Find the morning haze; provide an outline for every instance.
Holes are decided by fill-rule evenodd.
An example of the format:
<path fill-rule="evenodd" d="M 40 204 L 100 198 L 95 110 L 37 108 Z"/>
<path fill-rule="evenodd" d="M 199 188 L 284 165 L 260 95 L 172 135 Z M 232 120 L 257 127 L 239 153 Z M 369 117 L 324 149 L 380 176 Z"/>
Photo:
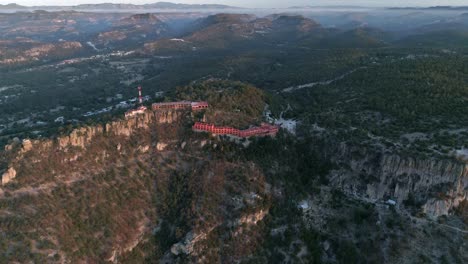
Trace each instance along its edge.
<path fill-rule="evenodd" d="M 373 7 L 394 6 L 428 6 L 451 5 L 457 6 L 462 5 L 467 5 L 467 2 L 463 0 L 448 0 L 444 1 L 436 0 L 398 0 L 389 2 L 382 0 L 330 0 L 319 0 L 315 1 L 309 0 L 291 0 L 287 1 L 281 0 L 259 0 L 255 1 L 243 0 L 180 0 L 175 3 L 194 4 L 221 4 L 233 6 L 255 8 L 284 8 L 292 6 L 343 6 L 369 6 Z M 57 0 L 43 0 L 39 1 L 35 0 L 19 0 L 15 3 L 22 5 L 30 6 L 49 5 L 67 5 L 90 4 L 96 4 L 96 1 L 84 0 L 71 0 L 67 1 Z M 104 1 L 107 3 L 120 3 L 145 4 L 157 2 L 158 1 L 136 0 L 123 0 L 121 1 L 116 0 L 112 1 Z M 0 4 L 7 4 L 12 1 L 0 1 Z"/>

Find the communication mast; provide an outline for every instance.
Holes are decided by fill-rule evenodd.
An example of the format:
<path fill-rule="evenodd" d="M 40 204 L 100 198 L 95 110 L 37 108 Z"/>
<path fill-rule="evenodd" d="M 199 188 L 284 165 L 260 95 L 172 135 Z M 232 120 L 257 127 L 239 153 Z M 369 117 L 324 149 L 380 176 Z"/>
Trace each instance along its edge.
<path fill-rule="evenodd" d="M 126 118 L 130 118 L 135 116 L 137 115 L 144 114 L 147 109 L 143 104 L 142 90 L 141 86 L 138 86 L 138 91 L 139 107 L 135 109 L 132 109 L 126 112 L 125 115 Z"/>
<path fill-rule="evenodd" d="M 139 98 L 139 104 L 142 105 L 143 103 L 142 91 L 142 87 L 140 86 L 138 86 Z"/>

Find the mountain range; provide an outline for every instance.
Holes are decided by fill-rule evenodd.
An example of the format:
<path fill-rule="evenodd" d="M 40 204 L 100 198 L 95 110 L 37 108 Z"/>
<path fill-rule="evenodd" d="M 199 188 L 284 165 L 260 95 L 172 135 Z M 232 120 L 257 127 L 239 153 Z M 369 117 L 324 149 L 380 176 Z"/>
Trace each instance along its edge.
<path fill-rule="evenodd" d="M 204 6 L 158 3 L 147 6 L 100 4 L 41 10 L 9 4 L 0 13 L 0 263 L 301 263 L 356 264 L 468 263 L 467 236 L 468 214 L 468 11 L 361 9 L 344 8 L 288 10 L 200 9 Z M 222 133 L 247 129 L 257 133 L 278 125 L 276 136 L 241 138 Z M 191 109 L 191 103 L 207 102 L 207 109 Z M 221 135 L 205 132 L 221 126 Z"/>
<path fill-rule="evenodd" d="M 235 7 L 226 5 L 212 4 L 182 4 L 167 2 L 155 2 L 157 3 L 145 4 L 141 5 L 131 4 L 102 3 L 96 4 L 86 4 L 66 6 L 24 6 L 13 3 L 4 5 L 0 5 L 0 10 L 129 10 L 152 9 L 180 10 L 203 10 L 210 9 L 208 10 L 219 9 L 239 9 L 239 7 Z"/>
<path fill-rule="evenodd" d="M 403 10 L 408 9 L 423 10 L 459 10 L 457 11 L 464 10 L 468 10 L 468 6 L 432 6 L 430 7 L 396 7 L 390 8 L 388 9 L 397 10 Z"/>

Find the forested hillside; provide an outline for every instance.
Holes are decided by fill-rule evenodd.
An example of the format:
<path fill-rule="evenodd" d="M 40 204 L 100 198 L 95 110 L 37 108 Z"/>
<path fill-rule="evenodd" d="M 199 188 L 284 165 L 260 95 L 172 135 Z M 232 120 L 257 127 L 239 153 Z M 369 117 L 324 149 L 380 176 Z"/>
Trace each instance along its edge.
<path fill-rule="evenodd" d="M 0 6 L 0 263 L 412 263 L 468 263 L 467 237 L 468 143 L 468 62 L 466 7 L 408 8 L 396 9 L 352 7 L 311 7 L 268 10 L 237 9 L 215 5 L 186 6 L 163 3 L 139 6 L 103 4 L 81 6 L 85 11 L 61 11 L 50 7 L 39 12 L 15 5 Z M 276 131 L 266 136 L 239 137 L 202 132 L 193 125 L 202 122 L 244 130 L 266 123 Z M 152 102 L 208 101 L 208 109 L 152 110 Z M 23 12 L 7 13 L 17 7 Z"/>

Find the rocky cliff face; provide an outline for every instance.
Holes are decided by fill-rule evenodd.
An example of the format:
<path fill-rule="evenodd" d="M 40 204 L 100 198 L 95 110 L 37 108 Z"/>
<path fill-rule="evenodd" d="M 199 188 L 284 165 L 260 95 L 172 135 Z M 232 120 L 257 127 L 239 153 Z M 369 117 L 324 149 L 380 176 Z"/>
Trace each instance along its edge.
<path fill-rule="evenodd" d="M 10 167 L 6 172 L 4 172 L 1 179 L 2 185 L 4 185 L 8 183 L 16 177 L 16 170 L 14 168 Z"/>
<path fill-rule="evenodd" d="M 433 158 L 423 158 L 403 157 L 391 154 L 372 153 L 352 150 L 342 147 L 341 153 L 336 161 L 345 165 L 349 169 L 343 169 L 333 172 L 332 181 L 345 189 L 347 192 L 373 200 L 391 199 L 400 204 L 405 202 L 415 203 L 422 206 L 423 211 L 429 216 L 434 217 L 446 215 L 462 201 L 468 198 L 468 164 L 455 160 L 444 160 Z"/>
<path fill-rule="evenodd" d="M 180 120 L 182 112 L 173 111 L 157 112 L 151 112 L 149 111 L 144 114 L 130 119 L 111 122 L 104 125 L 89 126 L 80 128 L 74 130 L 68 135 L 60 136 L 54 139 L 44 140 L 31 140 L 27 139 L 23 140 L 19 149 L 18 148 L 18 142 L 5 146 L 6 151 L 18 151 L 17 159 L 21 159 L 22 155 L 32 150 L 41 151 L 46 151 L 55 148 L 64 151 L 71 147 L 78 147 L 84 149 L 94 140 L 99 137 L 108 136 L 118 136 L 129 137 L 137 131 L 148 130 L 156 124 L 172 124 Z"/>
<path fill-rule="evenodd" d="M 17 176 L 23 174 L 28 174 L 35 170 L 39 169 L 47 171 L 48 176 L 59 174 L 59 167 L 64 173 L 68 166 L 81 165 L 77 160 L 84 157 L 95 156 L 95 153 L 88 154 L 97 150 L 101 151 L 92 163 L 96 166 L 115 155 L 123 155 L 128 154 L 125 150 L 121 150 L 122 146 L 117 142 L 121 141 L 125 142 L 140 135 L 139 142 L 140 146 L 130 151 L 148 152 L 152 143 L 150 131 L 164 132 L 164 127 L 157 128 L 157 126 L 167 125 L 167 131 L 174 130 L 181 120 L 184 113 L 176 111 L 155 112 L 149 111 L 144 114 L 130 119 L 111 122 L 103 125 L 89 126 L 76 129 L 69 134 L 52 139 L 42 140 L 33 140 L 25 139 L 20 143 L 16 142 L 6 146 L 5 149 L 9 154 L 8 169 L 2 176 L 2 184 L 4 185 L 8 183 Z M 50 171 L 46 168 L 52 166 L 43 163 L 47 160 L 53 158 L 58 161 L 54 170 Z M 114 142 L 106 142 L 108 137 L 118 139 Z M 29 184 L 41 178 L 41 176 L 34 179 L 29 179 Z M 167 144 L 163 142 L 157 142 L 158 145 Z M 103 148 L 95 145 L 102 144 Z"/>
<path fill-rule="evenodd" d="M 129 120 L 116 121 L 103 125 L 99 125 L 90 127 L 86 127 L 74 130 L 71 134 L 57 138 L 57 142 L 60 148 L 64 149 L 71 146 L 84 148 L 97 136 L 109 135 L 130 137 L 137 130 L 149 130 L 152 124 L 171 124 L 180 119 L 181 112 L 170 111 L 168 112 L 148 112 L 135 118 L 127 119 Z"/>
<path fill-rule="evenodd" d="M 252 253 L 261 241 L 260 237 L 250 237 L 260 231 L 259 223 L 267 214 L 270 204 L 270 195 L 262 172 L 255 164 L 241 161 L 227 162 L 215 143 L 199 134 L 191 135 L 190 127 L 186 122 L 191 116 L 185 111 L 149 111 L 143 115 L 102 125 L 83 127 L 57 138 L 44 140 L 26 140 L 7 146 L 0 159 L 4 171 L 0 191 L 0 232 L 4 233 L 9 244 L 0 244 L 0 262 L 28 262 L 32 259 L 44 263 L 92 263 L 104 260 L 115 263 L 133 263 L 135 259 L 164 260 L 175 262 L 181 259 L 204 260 L 208 263 L 226 260 L 233 262 Z M 25 254 L 8 254 L 12 250 Z M 217 154 L 206 155 L 207 151 Z M 25 235 L 16 236 L 17 232 Z"/>

